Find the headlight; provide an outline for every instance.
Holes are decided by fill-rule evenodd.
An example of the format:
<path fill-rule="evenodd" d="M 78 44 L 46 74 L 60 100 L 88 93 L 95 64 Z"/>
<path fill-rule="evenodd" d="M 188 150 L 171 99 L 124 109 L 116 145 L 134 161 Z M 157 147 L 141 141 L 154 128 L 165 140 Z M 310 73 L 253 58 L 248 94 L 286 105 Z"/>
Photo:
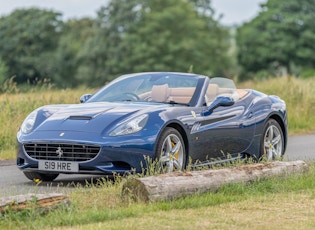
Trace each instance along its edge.
<path fill-rule="evenodd" d="M 21 129 L 22 133 L 26 134 L 30 133 L 33 129 L 36 119 L 37 115 L 37 111 L 33 111 L 33 112 L 28 115 L 28 116 L 24 121 L 21 126 Z"/>
<path fill-rule="evenodd" d="M 148 119 L 148 115 L 146 114 L 139 116 L 122 124 L 112 131 L 109 135 L 112 136 L 117 136 L 131 134 L 139 131 L 143 129 L 146 124 Z"/>

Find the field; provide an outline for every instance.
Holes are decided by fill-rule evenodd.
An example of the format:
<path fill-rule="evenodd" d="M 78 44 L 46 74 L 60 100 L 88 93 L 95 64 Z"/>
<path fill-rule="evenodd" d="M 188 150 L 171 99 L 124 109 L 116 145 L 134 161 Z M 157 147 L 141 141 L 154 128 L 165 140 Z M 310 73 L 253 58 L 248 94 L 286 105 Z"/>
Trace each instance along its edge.
<path fill-rule="evenodd" d="M 200 194 L 165 202 L 159 202 L 146 204 L 142 203 L 127 202 L 122 199 L 120 193 L 122 185 L 125 179 L 119 179 L 115 182 L 102 180 L 97 183 L 84 187 L 79 186 L 69 194 L 71 205 L 48 212 L 30 208 L 19 212 L 9 211 L 0 215 L 0 229 L 7 229 L 136 229 L 255 229 L 315 229 L 315 223 L 315 182 L 314 178 L 315 164 L 310 164 L 309 171 L 303 174 L 297 174 L 284 177 L 277 177 L 255 181 L 251 183 L 226 185 L 215 192 Z"/>
<path fill-rule="evenodd" d="M 315 182 L 314 178 L 315 170 L 315 164 L 310 162 L 310 169 L 306 174 L 292 175 L 285 178 L 277 177 L 245 184 L 226 185 L 214 193 L 199 194 L 167 202 L 160 202 L 147 204 L 128 202 L 123 201 L 120 194 L 124 178 L 117 178 L 116 182 L 102 180 L 85 187 L 79 186 L 68 194 L 71 201 L 71 206 L 54 210 L 47 213 L 31 208 L 21 212 L 9 211 L 0 215 L 0 229 L 155 229 L 284 229 L 315 229 Z M 0 159 L 15 159 L 15 139 L 16 133 L 23 119 L 34 109 L 45 104 L 62 103 L 78 103 L 80 96 L 85 93 L 93 92 L 94 90 L 81 88 L 74 90 L 56 90 L 46 86 L 36 88 L 25 93 L 13 87 L 9 92 L 0 95 Z M 238 85 L 242 88 L 253 88 L 269 94 L 278 95 L 287 102 L 289 122 L 289 134 L 298 134 L 315 132 L 315 81 L 292 78 L 279 78 L 256 82 L 247 82 Z"/>

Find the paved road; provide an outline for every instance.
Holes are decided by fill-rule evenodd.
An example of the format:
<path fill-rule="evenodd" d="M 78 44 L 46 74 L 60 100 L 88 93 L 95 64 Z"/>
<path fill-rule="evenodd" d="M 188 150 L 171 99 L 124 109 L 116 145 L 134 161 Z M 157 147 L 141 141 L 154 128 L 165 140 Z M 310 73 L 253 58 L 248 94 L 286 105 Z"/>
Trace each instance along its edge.
<path fill-rule="evenodd" d="M 70 191 L 70 189 L 78 187 L 78 186 L 85 187 L 89 184 L 97 181 L 100 177 L 96 176 L 91 178 L 91 175 L 67 175 L 63 174 L 58 177 L 54 182 L 43 182 L 38 185 L 31 181 L 27 179 L 24 175 L 16 166 L 14 161 L 5 161 L 0 163 L 0 168 L 1 172 L 0 181 L 0 197 L 16 195 L 28 193 L 53 193 L 58 192 L 66 194 Z"/>
<path fill-rule="evenodd" d="M 0 178 L 0 197 L 28 193 L 53 192 L 57 192 L 68 193 L 70 189 L 79 186 L 85 186 L 90 183 L 94 181 L 95 182 L 99 177 L 90 178 L 92 176 L 80 175 L 61 175 L 53 182 L 46 183 L 42 183 L 36 186 L 34 183 L 25 178 L 25 177 L 21 171 L 17 169 L 14 161 L 2 161 L 0 164 L 1 175 Z M 285 156 L 285 160 L 296 160 L 315 161 L 315 134 L 311 135 L 291 136 L 289 138 L 287 150 Z"/>
<path fill-rule="evenodd" d="M 309 135 L 291 136 L 289 137 L 287 149 L 285 156 L 285 160 L 291 160 L 289 161 L 296 160 L 313 161 L 315 161 L 315 134 L 311 134 L 313 135 Z"/>

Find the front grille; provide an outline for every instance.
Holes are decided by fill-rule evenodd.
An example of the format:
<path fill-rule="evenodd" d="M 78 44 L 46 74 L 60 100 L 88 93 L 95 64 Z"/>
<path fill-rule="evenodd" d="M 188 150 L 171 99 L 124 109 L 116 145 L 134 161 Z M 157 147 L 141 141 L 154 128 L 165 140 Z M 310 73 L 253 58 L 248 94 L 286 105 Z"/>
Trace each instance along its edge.
<path fill-rule="evenodd" d="M 39 160 L 46 160 L 69 161 L 73 161 L 78 162 L 87 161 L 92 159 L 96 157 L 100 150 L 99 146 L 88 145 L 68 144 L 45 143 L 33 143 L 29 144 L 24 144 L 24 148 L 26 153 L 32 158 Z"/>

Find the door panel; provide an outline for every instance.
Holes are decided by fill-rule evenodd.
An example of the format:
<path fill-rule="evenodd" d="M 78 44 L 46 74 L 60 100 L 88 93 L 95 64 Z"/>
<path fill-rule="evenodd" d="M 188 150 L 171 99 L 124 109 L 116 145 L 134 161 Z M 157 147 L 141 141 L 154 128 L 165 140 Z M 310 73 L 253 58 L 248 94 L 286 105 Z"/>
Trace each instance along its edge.
<path fill-rule="evenodd" d="M 246 109 L 245 103 L 241 101 L 242 102 L 236 102 L 233 106 L 225 107 L 220 107 L 214 110 L 212 114 L 203 117 L 203 119 L 195 130 L 193 134 L 198 143 L 195 143 L 194 153 L 192 157 L 193 163 L 196 159 L 203 161 L 224 157 L 230 154 L 233 155 L 245 151 L 250 144 L 253 138 L 255 130 L 255 122 L 253 117 Z"/>

